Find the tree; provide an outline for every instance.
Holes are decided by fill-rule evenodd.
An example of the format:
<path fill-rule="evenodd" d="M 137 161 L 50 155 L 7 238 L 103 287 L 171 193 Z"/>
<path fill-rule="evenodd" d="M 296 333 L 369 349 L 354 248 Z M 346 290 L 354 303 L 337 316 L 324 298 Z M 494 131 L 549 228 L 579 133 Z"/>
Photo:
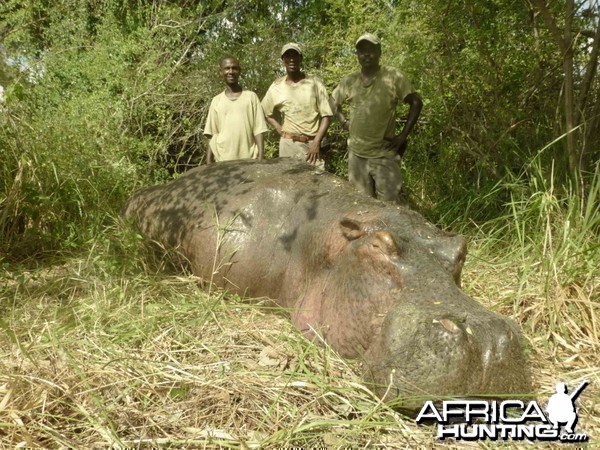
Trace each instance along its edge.
<path fill-rule="evenodd" d="M 590 171 L 594 154 L 600 145 L 600 87 L 598 81 L 598 59 L 600 51 L 600 4 L 596 1 L 582 1 L 576 4 L 574 0 L 567 0 L 563 9 L 547 0 L 534 0 L 533 4 L 542 17 L 560 55 L 564 77 L 564 83 L 562 92 L 563 128 L 566 138 L 566 151 L 568 158 L 568 168 L 571 175 L 579 184 L 582 180 L 582 171 Z"/>

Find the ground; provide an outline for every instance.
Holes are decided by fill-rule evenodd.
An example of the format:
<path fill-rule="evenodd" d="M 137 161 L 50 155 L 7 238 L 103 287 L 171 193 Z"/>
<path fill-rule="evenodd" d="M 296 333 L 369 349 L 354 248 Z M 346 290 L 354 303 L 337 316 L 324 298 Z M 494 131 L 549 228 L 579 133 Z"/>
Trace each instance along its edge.
<path fill-rule="evenodd" d="M 328 348 L 307 342 L 292 326 L 282 310 L 271 310 L 264 302 L 231 296 L 194 277 L 162 269 L 107 268 L 106 260 L 74 258 L 49 268 L 6 270 L 0 289 L 1 306 L 0 363 L 0 447 L 87 448 L 126 447 L 263 448 L 277 447 L 330 448 L 360 447 L 397 448 L 531 447 L 526 443 L 447 443 L 436 441 L 434 427 L 420 426 L 380 402 L 362 383 L 358 364 L 343 360 Z M 464 272 L 464 290 L 490 308 L 514 317 L 524 330 L 530 350 L 535 390 L 544 404 L 560 380 L 572 387 L 587 379 L 592 383 L 577 402 L 580 418 L 577 430 L 589 434 L 592 445 L 600 439 L 600 386 L 599 343 L 597 290 L 556 289 L 548 296 L 547 285 L 531 273 L 526 284 L 516 263 L 487 259 L 475 241 Z M 538 448 L 551 448 L 557 444 L 539 444 Z M 573 310 L 573 314 L 561 315 L 564 310 Z"/>

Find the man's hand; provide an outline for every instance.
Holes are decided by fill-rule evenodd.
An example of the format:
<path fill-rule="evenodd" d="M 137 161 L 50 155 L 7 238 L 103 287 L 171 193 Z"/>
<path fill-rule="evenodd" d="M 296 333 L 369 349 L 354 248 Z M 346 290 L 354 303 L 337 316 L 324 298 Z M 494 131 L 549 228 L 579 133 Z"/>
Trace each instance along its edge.
<path fill-rule="evenodd" d="M 306 157 L 306 161 L 311 164 L 316 164 L 317 162 L 320 158 L 320 148 L 321 142 L 315 139 L 308 143 L 308 148 Z"/>
<path fill-rule="evenodd" d="M 406 150 L 407 146 L 407 138 L 402 135 L 398 135 L 393 138 L 388 140 L 386 147 L 393 150 L 397 154 L 401 157 L 403 156 Z"/>

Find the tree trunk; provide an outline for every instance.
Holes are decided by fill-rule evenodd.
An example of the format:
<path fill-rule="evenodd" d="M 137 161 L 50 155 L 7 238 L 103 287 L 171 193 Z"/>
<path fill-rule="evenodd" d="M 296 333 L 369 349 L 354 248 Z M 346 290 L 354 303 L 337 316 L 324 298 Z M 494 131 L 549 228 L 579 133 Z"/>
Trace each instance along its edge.
<path fill-rule="evenodd" d="M 565 78 L 564 82 L 565 102 L 565 121 L 566 147 L 568 158 L 569 168 L 569 172 L 578 186 L 580 177 L 580 162 L 581 158 L 575 127 L 575 100 L 573 72 L 574 58 L 574 54 L 572 34 L 572 23 L 574 11 L 574 0 L 566 0 L 566 13 L 563 43 L 564 54 L 563 55 L 563 67 Z"/>
<path fill-rule="evenodd" d="M 581 143 L 577 136 L 581 135 L 575 127 L 579 124 L 575 122 L 580 115 L 576 113 L 577 103 L 575 97 L 574 68 L 574 52 L 572 30 L 572 26 L 575 9 L 574 0 L 566 0 L 564 29 L 562 34 L 557 25 L 557 20 L 552 14 L 545 0 L 534 0 L 535 3 L 561 52 L 564 75 L 564 132 L 566 136 L 565 143 L 565 147 L 568 163 L 568 174 L 576 183 L 579 188 L 581 177 Z"/>

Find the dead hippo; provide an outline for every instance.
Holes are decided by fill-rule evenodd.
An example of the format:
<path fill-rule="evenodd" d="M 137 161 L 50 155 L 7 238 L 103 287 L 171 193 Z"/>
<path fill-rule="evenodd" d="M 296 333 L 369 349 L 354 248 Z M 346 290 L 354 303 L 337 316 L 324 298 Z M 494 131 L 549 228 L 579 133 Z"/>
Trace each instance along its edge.
<path fill-rule="evenodd" d="M 364 360 L 366 382 L 386 401 L 398 401 L 401 407 L 416 408 L 426 399 L 442 396 L 490 396 L 531 392 L 530 378 L 519 330 L 512 321 L 488 310 L 462 292 L 458 286 L 466 251 L 465 239 L 441 231 L 414 211 L 366 197 L 345 181 L 330 174 L 318 172 L 305 163 L 283 159 L 263 161 L 233 161 L 198 167 L 166 185 L 147 188 L 136 192 L 124 207 L 124 214 L 135 221 L 144 235 L 179 251 L 188 259 L 195 274 L 233 292 L 252 297 L 269 297 L 290 310 L 293 323 L 308 337 L 319 335 L 343 356 Z"/>

